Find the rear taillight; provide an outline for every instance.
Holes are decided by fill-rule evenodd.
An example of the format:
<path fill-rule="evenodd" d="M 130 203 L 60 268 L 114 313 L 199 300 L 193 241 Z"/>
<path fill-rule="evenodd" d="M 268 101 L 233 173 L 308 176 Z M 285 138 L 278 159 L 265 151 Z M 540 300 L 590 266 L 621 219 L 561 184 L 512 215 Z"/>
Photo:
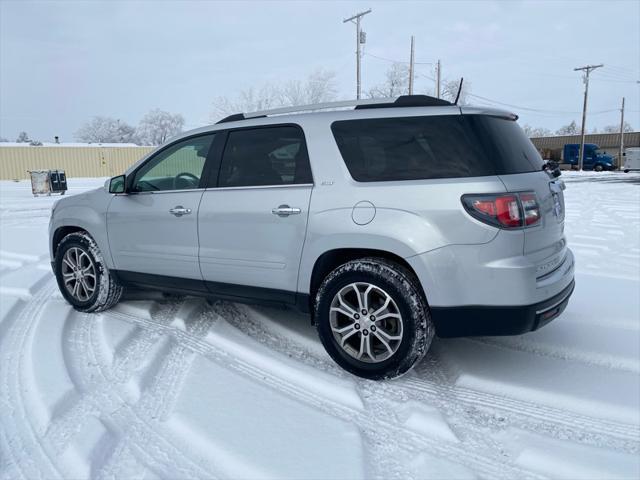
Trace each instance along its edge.
<path fill-rule="evenodd" d="M 485 223 L 502 228 L 519 228 L 527 226 L 532 226 L 540 221 L 540 210 L 535 193 L 531 192 L 524 192 L 522 193 L 494 194 L 474 195 L 463 195 L 462 200 L 463 205 L 467 211 L 475 218 Z"/>
<path fill-rule="evenodd" d="M 540 210 L 535 193 L 520 193 L 519 196 L 523 211 L 524 215 L 524 220 L 525 226 L 535 225 L 540 219 Z"/>

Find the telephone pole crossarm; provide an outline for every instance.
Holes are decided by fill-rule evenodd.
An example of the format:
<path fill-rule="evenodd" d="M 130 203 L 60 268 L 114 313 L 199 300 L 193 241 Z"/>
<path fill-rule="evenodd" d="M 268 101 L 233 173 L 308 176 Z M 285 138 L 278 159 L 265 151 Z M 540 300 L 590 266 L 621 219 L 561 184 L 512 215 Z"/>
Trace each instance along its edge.
<path fill-rule="evenodd" d="M 343 23 L 346 23 L 354 20 L 367 14 L 372 12 L 372 9 L 368 9 L 368 10 L 358 13 L 350 17 L 343 20 Z"/>

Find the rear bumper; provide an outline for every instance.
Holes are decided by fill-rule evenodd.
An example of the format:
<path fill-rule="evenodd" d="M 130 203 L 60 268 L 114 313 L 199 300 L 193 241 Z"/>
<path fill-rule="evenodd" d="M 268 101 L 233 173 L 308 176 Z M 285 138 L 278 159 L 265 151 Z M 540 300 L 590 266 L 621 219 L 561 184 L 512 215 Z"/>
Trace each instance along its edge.
<path fill-rule="evenodd" d="M 431 315 L 436 328 L 436 333 L 439 337 L 446 338 L 473 336 L 494 336 L 517 335 L 536 330 L 545 325 L 560 315 L 565 309 L 574 290 L 575 281 L 571 280 L 570 284 L 558 294 L 541 302 L 524 306 L 476 306 L 454 307 L 431 307 Z"/>

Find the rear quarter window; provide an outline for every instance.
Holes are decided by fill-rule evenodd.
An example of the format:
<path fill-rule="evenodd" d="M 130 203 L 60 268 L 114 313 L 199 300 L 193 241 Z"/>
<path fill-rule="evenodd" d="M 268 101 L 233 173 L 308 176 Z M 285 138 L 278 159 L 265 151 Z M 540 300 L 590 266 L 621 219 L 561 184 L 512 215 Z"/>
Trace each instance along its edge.
<path fill-rule="evenodd" d="M 356 181 L 365 182 L 429 179 L 471 177 L 529 172 L 542 169 L 542 160 L 534 147 L 514 121 L 500 118 L 477 115 L 448 115 L 437 116 L 348 120 L 334 122 L 331 127 L 335 139 L 350 174 Z"/>

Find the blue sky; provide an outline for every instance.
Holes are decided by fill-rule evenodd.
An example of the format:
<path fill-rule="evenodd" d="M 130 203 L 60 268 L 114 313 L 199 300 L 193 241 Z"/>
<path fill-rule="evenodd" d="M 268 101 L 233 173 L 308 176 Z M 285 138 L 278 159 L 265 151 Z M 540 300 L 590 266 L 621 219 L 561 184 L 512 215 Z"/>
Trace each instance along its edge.
<path fill-rule="evenodd" d="M 95 115 L 109 115 L 135 125 L 149 109 L 158 108 L 185 115 L 188 129 L 209 123 L 212 101 L 219 96 L 234 97 L 240 89 L 265 83 L 301 79 L 318 67 L 335 71 L 341 99 L 355 97 L 355 26 L 341 23 L 343 18 L 370 7 L 374 11 L 362 21 L 368 38 L 363 59 L 363 90 L 380 83 L 390 60 L 408 61 L 410 35 L 416 36 L 416 61 L 423 63 L 443 62 L 443 75 L 448 78 L 464 77 L 472 84 L 472 93 L 511 106 L 523 123 L 555 129 L 573 119 L 579 122 L 583 89 L 580 74 L 572 68 L 589 63 L 605 63 L 605 67 L 591 74 L 588 129 L 618 123 L 620 98 L 627 97 L 627 119 L 640 130 L 640 67 L 640 1 L 516 1 L 378 2 L 288 1 L 284 2 L 144 1 L 53 1 L 37 2 L 0 0 L 0 136 L 13 140 L 24 129 L 34 138 L 46 141 L 57 135 L 69 142 L 82 123 Z M 417 67 L 416 91 L 433 91 L 433 66 L 424 64 Z"/>

